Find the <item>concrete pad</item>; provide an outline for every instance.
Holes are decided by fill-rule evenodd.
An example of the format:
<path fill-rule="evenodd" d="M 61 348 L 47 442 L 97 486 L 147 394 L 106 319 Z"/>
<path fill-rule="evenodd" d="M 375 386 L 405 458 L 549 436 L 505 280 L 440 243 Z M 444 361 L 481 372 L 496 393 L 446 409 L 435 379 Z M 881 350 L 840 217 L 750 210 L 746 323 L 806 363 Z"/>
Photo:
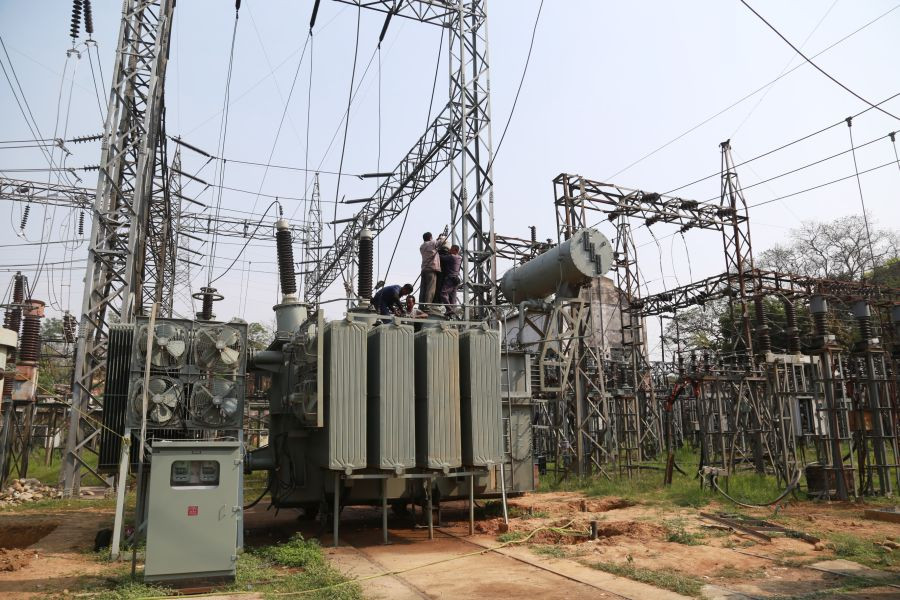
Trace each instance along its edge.
<path fill-rule="evenodd" d="M 807 566 L 823 571 L 871 579 L 878 579 L 891 578 L 896 576 L 895 574 L 870 568 L 852 561 L 841 559 L 821 561 Z"/>

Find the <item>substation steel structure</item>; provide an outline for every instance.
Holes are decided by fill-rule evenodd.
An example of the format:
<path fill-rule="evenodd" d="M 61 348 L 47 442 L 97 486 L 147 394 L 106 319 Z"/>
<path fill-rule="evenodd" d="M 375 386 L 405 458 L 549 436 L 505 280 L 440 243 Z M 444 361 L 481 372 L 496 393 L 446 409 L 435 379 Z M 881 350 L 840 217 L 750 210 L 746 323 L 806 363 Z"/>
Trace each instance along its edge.
<path fill-rule="evenodd" d="M 69 424 L 61 483 L 65 494 L 77 493 L 84 468 L 93 471 L 82 456 L 100 432 L 93 414 L 102 412 L 101 386 L 110 324 L 116 321 L 127 323 L 156 301 L 162 317 L 171 311 L 178 235 L 169 218 L 179 210 L 178 195 L 170 193 L 164 119 L 164 87 L 175 0 L 125 0 L 116 51 L 96 192 L 93 196 L 90 246 L 76 350 Z M 496 272 L 493 248 L 493 189 L 486 3 L 480 0 L 336 0 L 385 14 L 385 26 L 396 16 L 446 28 L 449 39 L 449 101 L 412 148 L 322 256 L 306 280 L 305 299 L 316 304 L 330 284 L 357 259 L 353 250 L 360 232 L 366 227 L 377 236 L 444 170 L 450 166 L 452 239 L 462 247 L 465 318 L 488 318 L 487 308 L 495 302 Z"/>
<path fill-rule="evenodd" d="M 832 281 L 754 268 L 747 207 L 731 157 L 730 142 L 723 142 L 720 204 L 706 203 L 625 188 L 563 173 L 554 180 L 559 241 L 567 240 L 575 232 L 598 221 L 609 221 L 616 228 L 615 263 L 621 338 L 610 348 L 602 315 L 591 299 L 595 291 L 586 288 L 578 298 L 556 303 L 555 311 L 568 314 L 562 329 L 554 321 L 560 314 L 549 315 L 546 321 L 523 318 L 541 341 L 536 356 L 540 377 L 534 380 L 536 403 L 536 452 L 562 477 L 617 469 L 628 474 L 668 452 L 667 482 L 674 464 L 674 448 L 690 439 L 701 449 L 701 463 L 714 474 L 727 475 L 747 464 L 759 473 L 772 472 L 782 485 L 795 485 L 805 464 L 810 488 L 816 493 L 844 498 L 861 493 L 889 493 L 900 484 L 896 371 L 887 350 L 874 333 L 878 323 L 885 337 L 900 323 L 900 292 L 864 282 Z M 680 235 L 692 229 L 720 231 L 726 269 L 722 274 L 642 298 L 632 230 L 637 227 L 653 228 L 657 223 L 674 225 Z M 644 321 L 651 318 L 719 300 L 727 301 L 732 324 L 729 356 L 709 351 L 685 361 L 681 353 L 666 363 L 649 361 Z M 826 297 L 853 310 L 862 341 L 848 352 L 839 346 L 829 330 Z M 765 300 L 769 296 L 784 303 L 791 342 L 786 354 L 773 353 Z M 545 250 L 532 234 L 532 241 L 500 237 L 499 253 L 521 261 Z M 802 355 L 797 316 L 797 303 L 809 301 L 815 327 Z M 807 445 L 814 448 L 816 463 L 806 459 Z M 547 360 L 547 345 L 562 353 Z M 555 369 L 554 385 L 546 385 L 546 375 Z M 519 313 L 538 312 L 535 307 L 520 306 Z"/>

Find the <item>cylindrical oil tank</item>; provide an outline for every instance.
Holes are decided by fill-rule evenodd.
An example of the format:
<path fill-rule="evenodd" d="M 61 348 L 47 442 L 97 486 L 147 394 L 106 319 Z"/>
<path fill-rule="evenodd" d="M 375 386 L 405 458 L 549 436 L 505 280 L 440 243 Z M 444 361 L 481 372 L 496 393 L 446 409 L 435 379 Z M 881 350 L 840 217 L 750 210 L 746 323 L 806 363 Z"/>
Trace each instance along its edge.
<path fill-rule="evenodd" d="M 415 335 L 415 402 L 417 467 L 447 471 L 462 465 L 461 448 L 459 365 L 459 335 L 456 330 L 442 325 L 424 328 Z"/>
<path fill-rule="evenodd" d="M 324 417 L 328 440 L 328 469 L 349 471 L 366 467 L 367 349 L 367 337 L 369 326 L 361 322 L 346 320 L 331 321 L 325 326 L 323 336 Z"/>
<path fill-rule="evenodd" d="M 373 328 L 368 335 L 368 394 L 367 417 L 368 422 L 367 439 L 368 465 L 372 468 L 393 470 L 397 475 L 416 465 L 415 442 L 415 402 L 414 331 L 412 326 L 397 324 L 386 324 Z"/>
<path fill-rule="evenodd" d="M 612 265 L 613 251 L 608 239 L 600 232 L 592 228 L 585 228 L 576 232 L 572 237 L 556 247 L 505 273 L 501 281 L 501 290 L 508 301 L 516 304 L 528 300 L 545 298 L 555 293 L 568 297 L 577 295 L 579 287 L 592 278 L 605 275 Z"/>
<path fill-rule="evenodd" d="M 499 464 L 503 457 L 501 416 L 500 363 L 500 340 L 498 331 L 479 327 L 467 330 L 460 334 L 460 370 L 462 439 L 462 457 L 464 465 L 481 467 Z"/>

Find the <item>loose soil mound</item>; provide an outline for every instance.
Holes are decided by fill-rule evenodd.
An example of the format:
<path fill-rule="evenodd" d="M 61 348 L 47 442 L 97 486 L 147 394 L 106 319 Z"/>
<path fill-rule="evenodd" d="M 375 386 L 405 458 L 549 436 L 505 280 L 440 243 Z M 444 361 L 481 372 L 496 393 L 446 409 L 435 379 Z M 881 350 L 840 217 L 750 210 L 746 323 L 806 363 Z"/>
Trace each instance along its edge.
<path fill-rule="evenodd" d="M 0 529 L 0 549 L 7 549 L 26 548 L 40 540 L 54 530 L 58 526 L 55 524 L 48 524 L 19 525 L 3 525 Z"/>
<path fill-rule="evenodd" d="M 12 572 L 17 571 L 28 565 L 35 554 L 24 550 L 14 549 L 9 550 L 0 547 L 0 572 Z"/>
<path fill-rule="evenodd" d="M 618 497 L 610 497 L 599 500 L 588 500 L 586 499 L 575 502 L 568 503 L 569 508 L 576 511 L 596 513 L 597 512 L 607 512 L 613 510 L 631 507 L 636 505 L 636 502 Z"/>
<path fill-rule="evenodd" d="M 602 540 L 622 536 L 641 541 L 648 541 L 657 540 L 663 537 L 665 533 L 665 529 L 658 525 L 652 523 L 631 521 L 598 522 L 598 538 Z"/>

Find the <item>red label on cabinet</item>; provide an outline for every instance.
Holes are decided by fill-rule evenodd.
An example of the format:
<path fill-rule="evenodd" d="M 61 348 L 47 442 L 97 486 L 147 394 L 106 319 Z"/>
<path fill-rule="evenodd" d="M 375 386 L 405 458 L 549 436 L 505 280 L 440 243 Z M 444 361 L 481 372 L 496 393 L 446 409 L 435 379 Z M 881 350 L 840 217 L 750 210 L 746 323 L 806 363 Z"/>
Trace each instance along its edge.
<path fill-rule="evenodd" d="M 187 513 L 188 516 L 197 516 L 198 514 L 198 506 L 188 506 Z"/>

